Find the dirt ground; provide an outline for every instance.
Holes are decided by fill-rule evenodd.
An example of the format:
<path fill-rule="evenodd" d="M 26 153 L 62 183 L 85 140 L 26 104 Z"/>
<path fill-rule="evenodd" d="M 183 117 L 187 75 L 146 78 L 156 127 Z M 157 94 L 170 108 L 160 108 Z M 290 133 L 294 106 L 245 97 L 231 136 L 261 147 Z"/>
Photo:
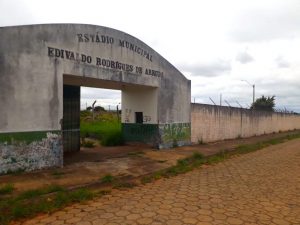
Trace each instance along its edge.
<path fill-rule="evenodd" d="M 97 146 L 91 149 L 87 148 L 82 148 L 80 152 L 71 153 L 64 156 L 64 168 L 56 168 L 26 173 L 5 175 L 0 176 L 0 184 L 9 183 L 13 183 L 17 193 L 26 190 L 40 188 L 49 185 L 60 185 L 68 188 L 83 186 L 99 182 L 102 177 L 108 174 L 115 176 L 126 177 L 137 177 L 148 174 L 153 172 L 176 164 L 177 160 L 189 156 L 195 152 L 199 152 L 205 155 L 211 155 L 225 149 L 230 150 L 241 144 L 246 144 L 255 143 L 297 132 L 295 131 L 281 133 L 271 134 L 242 139 L 229 140 L 201 145 L 195 145 L 179 147 L 173 149 L 157 150 L 143 144 L 133 144 L 115 147 L 105 147 Z"/>

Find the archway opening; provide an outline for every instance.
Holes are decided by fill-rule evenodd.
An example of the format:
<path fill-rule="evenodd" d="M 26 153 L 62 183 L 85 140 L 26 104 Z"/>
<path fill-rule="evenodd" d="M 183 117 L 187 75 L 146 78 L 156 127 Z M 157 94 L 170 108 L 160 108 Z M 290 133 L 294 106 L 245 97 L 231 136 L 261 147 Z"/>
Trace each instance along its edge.
<path fill-rule="evenodd" d="M 121 90 L 102 89 L 96 88 L 81 87 L 81 96 L 80 119 L 80 129 L 81 147 L 90 148 L 97 146 L 119 146 L 125 144 L 122 136 L 121 117 Z"/>
<path fill-rule="evenodd" d="M 119 82 L 109 82 L 91 78 L 84 78 L 68 75 L 64 75 L 63 102 L 63 121 L 62 125 L 63 135 L 63 143 L 65 164 L 69 162 L 70 156 L 79 155 L 78 152 L 83 151 L 89 154 L 87 161 L 91 160 L 94 161 L 95 157 L 99 157 L 98 152 L 91 150 L 93 149 L 103 150 L 102 153 L 108 150 L 107 146 L 119 146 L 130 143 L 141 144 L 153 144 L 158 134 L 157 107 L 157 88 L 145 86 L 128 84 Z M 110 148 L 111 152 L 116 152 L 118 155 L 123 148 L 124 152 L 131 150 L 125 147 L 120 148 Z M 75 161 L 81 161 L 86 157 L 76 156 Z"/>

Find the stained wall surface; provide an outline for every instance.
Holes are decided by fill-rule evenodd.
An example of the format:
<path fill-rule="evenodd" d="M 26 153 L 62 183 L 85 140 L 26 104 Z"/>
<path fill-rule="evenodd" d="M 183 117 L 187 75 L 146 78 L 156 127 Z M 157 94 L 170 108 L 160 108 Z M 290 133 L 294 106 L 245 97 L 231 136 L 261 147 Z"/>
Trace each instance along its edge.
<path fill-rule="evenodd" d="M 230 107 L 199 104 L 191 104 L 191 141 L 195 143 L 200 142 L 210 142 L 228 139 L 233 139 L 243 137 L 248 137 L 276 132 L 300 129 L 300 116 L 293 114 L 276 113 L 243 109 Z"/>
<path fill-rule="evenodd" d="M 135 112 L 143 112 L 143 124 L 158 124 L 158 116 L 157 112 L 158 102 L 158 88 L 133 88 L 127 87 L 122 89 L 122 99 L 121 101 L 124 106 L 122 108 L 122 123 L 136 123 Z"/>

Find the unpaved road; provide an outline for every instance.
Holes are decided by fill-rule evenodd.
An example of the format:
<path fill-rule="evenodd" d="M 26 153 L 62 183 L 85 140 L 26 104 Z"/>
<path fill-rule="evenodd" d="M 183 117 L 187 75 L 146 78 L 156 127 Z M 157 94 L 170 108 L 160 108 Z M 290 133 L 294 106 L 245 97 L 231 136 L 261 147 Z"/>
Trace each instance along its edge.
<path fill-rule="evenodd" d="M 51 215 L 40 216 L 26 222 L 25 224 L 130 224 L 236 224 L 250 225 L 265 224 L 277 225 L 300 224 L 300 138 L 291 141 L 273 146 L 245 155 L 235 157 L 214 165 L 202 167 L 191 172 L 168 179 L 163 179 L 146 185 L 123 191 L 115 190 L 110 195 L 82 204 L 75 204 Z"/>

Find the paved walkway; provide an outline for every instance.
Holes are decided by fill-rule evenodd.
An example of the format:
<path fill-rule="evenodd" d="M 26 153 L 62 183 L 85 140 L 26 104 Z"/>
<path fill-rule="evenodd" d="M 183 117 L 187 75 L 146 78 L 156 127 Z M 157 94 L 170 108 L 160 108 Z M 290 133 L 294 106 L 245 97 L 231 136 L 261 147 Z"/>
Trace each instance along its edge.
<path fill-rule="evenodd" d="M 130 224 L 232 224 L 254 225 L 261 224 L 279 225 L 300 224 L 300 140 L 298 139 L 247 154 L 232 158 L 216 165 L 207 166 L 170 179 L 159 180 L 153 183 L 123 191 L 115 190 L 111 195 L 83 204 L 76 204 L 65 209 L 48 216 L 41 216 L 26 222 L 26 224 Z"/>

